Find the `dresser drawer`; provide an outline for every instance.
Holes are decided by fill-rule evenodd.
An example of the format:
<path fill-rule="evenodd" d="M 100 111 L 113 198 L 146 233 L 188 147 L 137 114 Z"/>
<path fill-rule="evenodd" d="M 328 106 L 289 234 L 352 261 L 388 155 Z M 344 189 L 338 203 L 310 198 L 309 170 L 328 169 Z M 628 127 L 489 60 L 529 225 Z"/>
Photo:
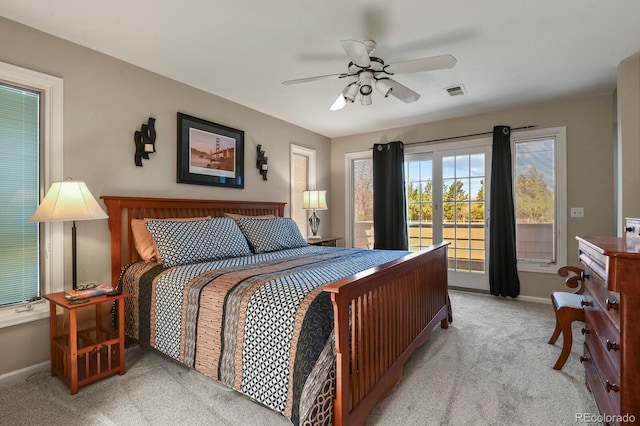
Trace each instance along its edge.
<path fill-rule="evenodd" d="M 595 377 L 587 377 L 587 381 L 594 395 L 598 394 L 597 402 L 601 396 L 605 396 L 611 409 L 605 412 L 609 414 L 618 413 L 620 409 L 620 379 L 619 370 L 615 368 L 605 353 L 602 346 L 595 336 L 595 332 L 591 331 L 585 335 L 585 357 L 588 361 L 584 362 L 586 371 L 588 366 L 592 368 L 596 371 L 597 381 Z"/>
<path fill-rule="evenodd" d="M 613 292 L 608 290 L 606 284 L 601 276 L 595 271 L 586 265 L 585 271 L 588 276 L 584 282 L 586 293 L 588 293 L 591 298 L 588 302 L 593 303 L 592 308 L 597 309 L 601 309 L 603 313 L 609 317 L 619 332 L 620 324 L 620 297 L 619 293 Z"/>
<path fill-rule="evenodd" d="M 585 313 L 586 321 L 585 326 L 589 331 L 589 337 L 599 344 L 617 371 L 620 371 L 620 355 L 621 351 L 620 332 L 606 315 L 601 310 L 585 307 Z"/>
<path fill-rule="evenodd" d="M 589 350 L 588 344 L 585 341 L 584 348 L 584 359 L 583 363 L 585 371 L 585 379 L 587 385 L 594 397 L 596 404 L 601 415 L 609 414 L 613 414 L 618 412 L 615 408 L 605 388 L 604 383 L 599 375 L 597 368 L 593 362 L 593 358 Z"/>

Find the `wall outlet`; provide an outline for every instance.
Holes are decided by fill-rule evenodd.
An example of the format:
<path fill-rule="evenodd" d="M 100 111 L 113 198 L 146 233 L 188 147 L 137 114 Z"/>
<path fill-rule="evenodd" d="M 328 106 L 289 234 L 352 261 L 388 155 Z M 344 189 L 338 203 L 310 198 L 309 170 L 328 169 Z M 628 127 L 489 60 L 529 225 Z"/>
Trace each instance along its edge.
<path fill-rule="evenodd" d="M 575 208 L 571 208 L 571 217 L 574 218 L 583 218 L 584 216 L 584 208 L 580 207 L 573 207 Z"/>

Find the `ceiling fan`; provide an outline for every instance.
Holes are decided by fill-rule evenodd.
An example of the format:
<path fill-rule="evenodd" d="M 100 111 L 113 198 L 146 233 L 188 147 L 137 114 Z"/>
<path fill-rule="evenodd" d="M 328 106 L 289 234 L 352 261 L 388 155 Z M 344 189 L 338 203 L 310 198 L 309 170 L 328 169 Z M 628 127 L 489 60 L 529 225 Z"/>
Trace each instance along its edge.
<path fill-rule="evenodd" d="M 285 81 L 281 84 L 288 85 L 310 82 L 322 79 L 354 77 L 357 79 L 348 84 L 331 106 L 329 110 L 338 110 L 344 107 L 347 101 L 353 103 L 359 93 L 362 106 L 372 104 L 371 96 L 374 87 L 385 97 L 391 95 L 406 103 L 416 102 L 421 97 L 418 93 L 388 77 L 393 75 L 452 68 L 457 62 L 456 58 L 451 55 L 443 55 L 399 62 L 394 64 L 385 64 L 381 58 L 370 56 L 377 44 L 371 40 L 360 41 L 356 40 L 342 40 L 341 44 L 350 59 L 347 72 Z"/>

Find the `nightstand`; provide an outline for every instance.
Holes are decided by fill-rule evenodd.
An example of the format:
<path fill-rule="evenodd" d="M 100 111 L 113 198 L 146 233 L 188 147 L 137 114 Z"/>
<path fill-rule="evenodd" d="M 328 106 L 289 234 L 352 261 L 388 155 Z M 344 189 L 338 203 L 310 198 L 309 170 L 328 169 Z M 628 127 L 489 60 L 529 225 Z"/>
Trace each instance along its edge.
<path fill-rule="evenodd" d="M 312 239 L 307 239 L 308 244 L 313 245 L 321 246 L 336 247 L 337 245 L 337 240 L 341 240 L 343 238 L 341 237 L 324 237 L 320 238 Z"/>
<path fill-rule="evenodd" d="M 49 294 L 44 296 L 50 303 L 50 334 L 51 356 L 51 374 L 58 377 L 69 386 L 72 395 L 76 394 L 80 387 L 116 373 L 125 374 L 124 299 L 132 295 L 124 292 L 114 296 L 103 295 L 91 297 L 88 302 L 80 304 L 70 304 L 63 292 Z M 78 329 L 78 308 L 95 307 L 95 325 L 81 330 Z M 113 332 L 110 319 L 104 325 L 102 303 L 111 303 L 117 300 L 118 332 Z M 64 330 L 58 335 L 57 314 L 56 310 L 57 306 L 69 311 L 69 322 L 68 331 Z"/>

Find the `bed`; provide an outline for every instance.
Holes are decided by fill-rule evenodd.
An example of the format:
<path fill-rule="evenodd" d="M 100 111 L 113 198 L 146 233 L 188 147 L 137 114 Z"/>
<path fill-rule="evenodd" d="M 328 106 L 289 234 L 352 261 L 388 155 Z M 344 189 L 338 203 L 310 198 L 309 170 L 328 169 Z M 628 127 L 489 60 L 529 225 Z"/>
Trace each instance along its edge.
<path fill-rule="evenodd" d="M 310 246 L 300 242 L 298 237 L 282 236 L 291 219 L 283 218 L 285 203 L 102 196 L 107 208 L 111 238 L 111 282 L 134 294 L 125 305 L 127 335 L 208 376 L 213 377 L 286 416 L 295 424 L 363 424 L 374 405 L 391 391 L 401 378 L 404 364 L 415 350 L 426 341 L 431 330 L 439 323 L 447 329 L 450 318 L 447 278 L 447 244 L 443 243 L 417 253 Z M 186 261 L 163 246 L 165 235 L 215 223 L 218 228 L 198 234 L 223 233 L 237 238 L 236 225 L 248 243 L 250 254 L 245 249 L 211 258 L 194 249 L 196 261 Z M 133 239 L 132 224 L 142 220 L 164 254 L 163 263 L 141 260 Z M 195 218 L 189 225 L 186 218 Z"/>

